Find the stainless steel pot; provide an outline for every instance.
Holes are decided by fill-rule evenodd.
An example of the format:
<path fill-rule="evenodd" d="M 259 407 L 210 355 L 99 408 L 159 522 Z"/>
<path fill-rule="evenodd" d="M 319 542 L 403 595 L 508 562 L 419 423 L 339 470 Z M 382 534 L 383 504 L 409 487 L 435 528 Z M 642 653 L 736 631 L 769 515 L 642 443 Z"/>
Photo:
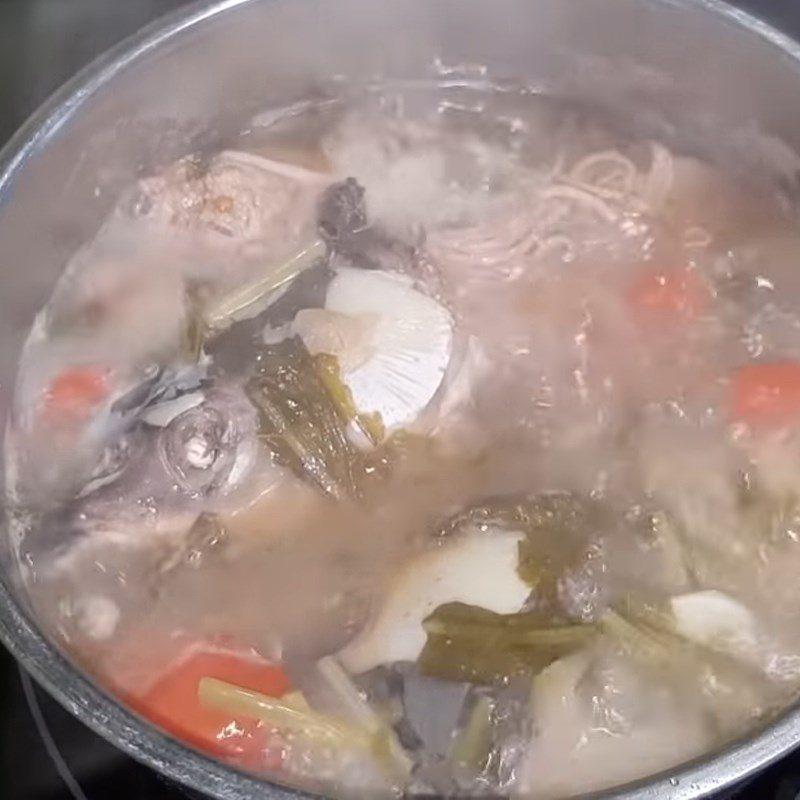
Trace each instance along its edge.
<path fill-rule="evenodd" d="M 69 254 L 91 235 L 123 186 L 140 174 L 198 147 L 212 146 L 228 132 L 242 129 L 254 112 L 306 96 L 324 79 L 363 80 L 385 76 L 410 80 L 444 74 L 447 80 L 523 79 L 537 89 L 560 92 L 616 109 L 621 118 L 667 137 L 678 136 L 729 164 L 754 166 L 772 172 L 792 194 L 800 182 L 800 82 L 800 47 L 770 28 L 715 0 L 452 0 L 216 0 L 191 7 L 147 29 L 104 56 L 52 97 L 12 140 L 0 158 L 0 414 L 7 412 L 19 349 L 35 312 L 46 300 Z M 74 715 L 127 753 L 182 784 L 221 800 L 297 798 L 298 793 L 242 775 L 173 741 L 111 700 L 71 665 L 43 635 L 31 613 L 6 540 L 1 538 L 0 637 L 31 674 Z M 800 744 L 800 708 L 793 708 L 764 730 L 715 755 L 603 796 L 640 800 L 700 798 L 742 780 Z"/>

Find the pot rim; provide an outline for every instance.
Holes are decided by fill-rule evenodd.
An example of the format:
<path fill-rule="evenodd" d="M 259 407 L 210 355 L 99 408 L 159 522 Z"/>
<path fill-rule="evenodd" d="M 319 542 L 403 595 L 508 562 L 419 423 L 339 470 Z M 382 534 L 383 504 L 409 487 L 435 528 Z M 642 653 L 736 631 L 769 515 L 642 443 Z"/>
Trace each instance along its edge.
<path fill-rule="evenodd" d="M 129 756 L 191 790 L 222 800 L 296 800 L 316 796 L 247 775 L 171 738 L 115 700 L 70 663 L 40 631 L 26 611 L 16 601 L 7 576 L 0 571 L 0 640 L 39 685 L 81 722 Z M 7 201 L 16 173 L 80 111 L 84 103 L 125 69 L 185 31 L 232 10 L 264 0 L 200 0 L 154 21 L 96 58 L 50 96 L 0 150 L 0 208 Z M 759 732 L 730 745 L 715 755 L 698 758 L 677 768 L 610 790 L 589 795 L 596 800 L 656 800 L 667 797 L 673 800 L 697 800 L 740 783 L 800 746 L 800 701 Z M 800 44 L 761 20 L 720 0 L 651 0 L 666 5 L 713 14 L 723 24 L 747 30 L 794 62 L 800 79 Z"/>

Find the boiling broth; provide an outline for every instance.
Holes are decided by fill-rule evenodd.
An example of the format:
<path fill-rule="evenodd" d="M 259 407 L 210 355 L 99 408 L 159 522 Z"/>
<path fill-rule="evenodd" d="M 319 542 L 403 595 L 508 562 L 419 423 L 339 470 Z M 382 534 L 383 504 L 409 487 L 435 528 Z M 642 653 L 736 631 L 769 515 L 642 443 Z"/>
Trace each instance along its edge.
<path fill-rule="evenodd" d="M 72 260 L 26 344 L 17 391 L 11 496 L 16 513 L 15 540 L 33 602 L 58 641 L 97 680 L 178 738 L 261 775 L 346 796 L 440 793 L 554 798 L 624 783 L 693 758 L 760 724 L 795 698 L 800 681 L 800 638 L 797 634 L 800 380 L 800 293 L 794 263 L 800 247 L 794 212 L 776 188 L 669 144 L 626 132 L 605 117 L 552 98 L 492 89 L 384 86 L 365 94 L 305 104 L 263 120 L 217 153 L 195 154 L 130 188 L 99 232 Z"/>

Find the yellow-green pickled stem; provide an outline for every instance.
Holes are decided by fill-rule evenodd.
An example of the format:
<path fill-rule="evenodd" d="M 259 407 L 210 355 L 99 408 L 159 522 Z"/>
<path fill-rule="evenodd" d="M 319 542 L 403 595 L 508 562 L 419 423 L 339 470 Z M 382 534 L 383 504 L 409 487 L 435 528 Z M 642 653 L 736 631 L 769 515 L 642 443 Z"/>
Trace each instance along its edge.
<path fill-rule="evenodd" d="M 454 741 L 450 754 L 450 761 L 454 769 L 471 774 L 480 773 L 485 767 L 488 761 L 492 745 L 492 726 L 493 702 L 488 696 L 481 695 L 477 699 L 470 710 L 467 722 Z"/>
<path fill-rule="evenodd" d="M 318 374 L 341 418 L 347 422 L 355 421 L 364 432 L 373 444 L 377 446 L 385 437 L 385 428 L 379 413 L 360 413 L 357 409 L 350 390 L 342 379 L 338 359 L 330 354 L 320 353 L 314 356 L 314 363 Z"/>
<path fill-rule="evenodd" d="M 304 710 L 295 702 L 290 705 L 283 701 L 212 678 L 202 678 L 199 685 L 199 700 L 204 707 L 224 711 L 235 716 L 243 716 L 260 721 L 278 730 L 300 734 L 311 739 L 330 744 L 353 745 L 369 748 L 371 742 L 359 729 L 315 712 Z"/>
<path fill-rule="evenodd" d="M 279 289 L 298 275 L 311 267 L 326 254 L 326 246 L 321 240 L 317 240 L 298 251 L 280 266 L 269 265 L 264 274 L 245 286 L 239 287 L 217 301 L 205 310 L 204 321 L 210 331 L 221 331 L 234 322 L 247 316 L 248 309 Z"/>

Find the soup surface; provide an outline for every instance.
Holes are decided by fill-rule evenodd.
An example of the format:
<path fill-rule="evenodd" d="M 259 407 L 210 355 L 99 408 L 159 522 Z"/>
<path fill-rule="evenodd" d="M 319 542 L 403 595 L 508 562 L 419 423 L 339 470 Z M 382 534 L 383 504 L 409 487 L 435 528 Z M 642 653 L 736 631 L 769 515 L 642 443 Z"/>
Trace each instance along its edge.
<path fill-rule="evenodd" d="M 633 135 L 598 113 L 525 92 L 387 85 L 356 95 L 306 103 L 260 119 L 218 151 L 193 154 L 130 187 L 95 235 L 74 257 L 33 327 L 20 366 L 8 463 L 13 538 L 32 601 L 53 635 L 74 660 L 133 709 L 192 746 L 271 779 L 351 797 L 430 793 L 557 798 L 624 783 L 683 763 L 751 730 L 794 700 L 800 686 L 800 239 L 794 212 L 775 187 L 678 146 Z"/>

